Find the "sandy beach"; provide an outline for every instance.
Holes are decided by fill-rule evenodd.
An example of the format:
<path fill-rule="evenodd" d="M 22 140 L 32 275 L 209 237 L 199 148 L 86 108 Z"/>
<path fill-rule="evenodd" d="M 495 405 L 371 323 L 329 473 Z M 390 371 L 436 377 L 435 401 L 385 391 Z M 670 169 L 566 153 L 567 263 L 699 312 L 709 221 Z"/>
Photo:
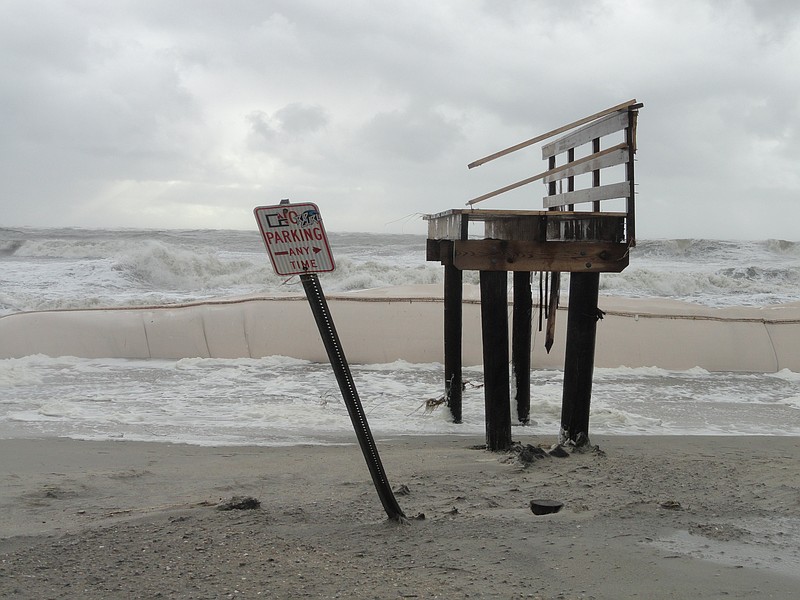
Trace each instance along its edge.
<path fill-rule="evenodd" d="M 60 439 L 0 440 L 0 596 L 7 598 L 548 598 L 794 598 L 800 582 L 800 469 L 800 439 L 791 437 L 691 437 L 622 436 L 592 438 L 599 451 L 520 462 L 517 456 L 476 449 L 485 440 L 472 437 L 414 437 L 377 440 L 386 472 L 410 523 L 404 526 L 386 520 L 358 446 L 215 447 L 129 442 L 91 442 Z M 557 514 L 537 516 L 530 509 L 531 499 L 558 500 L 565 505 Z M 258 509 L 218 510 L 219 504 L 237 496 L 257 498 Z M 517 431 L 521 443 L 547 447 L 556 440 L 526 439 Z"/>

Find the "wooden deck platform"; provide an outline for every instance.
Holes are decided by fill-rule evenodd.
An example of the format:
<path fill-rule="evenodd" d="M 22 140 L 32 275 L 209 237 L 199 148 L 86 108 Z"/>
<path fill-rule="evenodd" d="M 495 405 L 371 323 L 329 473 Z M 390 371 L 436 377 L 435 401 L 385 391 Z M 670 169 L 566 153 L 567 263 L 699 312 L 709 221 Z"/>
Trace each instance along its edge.
<path fill-rule="evenodd" d="M 619 272 L 628 266 L 628 244 L 625 237 L 627 213 L 556 211 L 452 209 L 441 213 L 424 216 L 428 223 L 426 259 L 462 270 L 503 271 Z M 483 239 L 468 239 L 469 223 L 483 222 Z"/>

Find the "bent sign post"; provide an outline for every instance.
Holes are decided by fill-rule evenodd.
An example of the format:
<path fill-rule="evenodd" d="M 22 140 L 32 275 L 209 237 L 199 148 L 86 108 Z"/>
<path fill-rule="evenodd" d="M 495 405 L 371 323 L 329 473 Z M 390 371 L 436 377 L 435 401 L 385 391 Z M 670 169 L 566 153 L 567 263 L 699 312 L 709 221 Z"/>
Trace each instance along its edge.
<path fill-rule="evenodd" d="M 392 491 L 384 470 L 362 405 L 323 292 L 316 273 L 333 271 L 335 266 L 318 207 L 311 203 L 293 204 L 283 203 L 279 205 L 254 208 L 254 213 L 276 274 L 283 275 L 299 274 L 324 345 L 379 498 L 389 518 L 404 523 L 406 518 Z"/>

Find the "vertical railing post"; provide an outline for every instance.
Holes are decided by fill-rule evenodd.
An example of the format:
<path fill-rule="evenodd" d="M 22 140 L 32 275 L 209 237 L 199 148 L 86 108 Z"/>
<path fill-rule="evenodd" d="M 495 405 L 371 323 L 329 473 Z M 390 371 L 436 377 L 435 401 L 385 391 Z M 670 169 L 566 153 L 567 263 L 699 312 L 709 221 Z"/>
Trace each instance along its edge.
<path fill-rule="evenodd" d="M 634 169 L 636 146 L 636 120 L 638 116 L 638 110 L 629 107 L 628 112 L 628 126 L 625 130 L 626 142 L 628 149 L 628 160 L 626 164 L 626 179 L 629 183 L 630 188 L 626 207 L 627 211 L 626 224 L 627 228 L 626 235 L 626 240 L 630 246 L 636 246 L 635 217 L 635 176 Z"/>
<path fill-rule="evenodd" d="M 545 336 L 545 348 L 548 354 L 554 343 L 556 323 L 557 321 L 557 309 L 559 304 L 561 272 L 556 271 L 552 271 L 549 276 L 550 280 L 550 289 L 547 299 L 545 297 L 546 307 L 540 307 L 540 311 L 544 310 L 547 317 L 547 322 Z M 556 156 L 551 156 L 548 162 L 548 168 L 551 169 L 556 166 Z M 548 195 L 554 195 L 556 192 L 555 181 L 549 184 Z M 568 177 L 568 191 L 574 191 L 574 177 Z M 574 149 L 569 149 L 567 161 L 571 162 L 574 158 Z M 546 228 L 542 240 L 547 242 L 547 233 Z M 570 205 L 568 210 L 573 210 L 575 205 Z M 557 208 L 564 208 L 562 207 L 551 207 L 551 211 Z"/>
<path fill-rule="evenodd" d="M 600 187 L 600 170 L 598 169 L 593 171 L 592 172 L 592 187 Z M 596 138 L 592 140 L 592 152 L 595 153 L 600 152 L 601 142 L 600 138 Z M 600 201 L 593 201 L 593 211 L 598 212 L 601 210 Z"/>

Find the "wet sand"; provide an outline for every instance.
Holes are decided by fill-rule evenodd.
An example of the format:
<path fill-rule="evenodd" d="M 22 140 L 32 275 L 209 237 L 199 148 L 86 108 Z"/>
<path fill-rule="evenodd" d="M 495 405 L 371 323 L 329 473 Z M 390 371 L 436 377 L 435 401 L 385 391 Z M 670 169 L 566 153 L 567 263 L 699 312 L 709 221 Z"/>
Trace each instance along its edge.
<path fill-rule="evenodd" d="M 408 488 L 396 497 L 411 522 L 402 526 L 386 519 L 357 445 L 282 447 L 213 447 L 131 442 L 90 442 L 56 439 L 0 440 L 0 598 L 479 598 L 794 598 L 800 583 L 800 439 L 788 437 L 713 437 L 597 436 L 591 440 L 601 451 L 544 458 L 525 465 L 513 455 L 474 449 L 483 439 L 444 436 L 383 439 L 377 442 L 392 488 Z M 259 509 L 220 511 L 216 505 L 237 495 L 259 499 Z M 559 513 L 537 517 L 530 509 L 530 501 L 541 497 L 565 503 Z M 522 443 L 547 446 L 556 440 L 518 436 Z"/>

